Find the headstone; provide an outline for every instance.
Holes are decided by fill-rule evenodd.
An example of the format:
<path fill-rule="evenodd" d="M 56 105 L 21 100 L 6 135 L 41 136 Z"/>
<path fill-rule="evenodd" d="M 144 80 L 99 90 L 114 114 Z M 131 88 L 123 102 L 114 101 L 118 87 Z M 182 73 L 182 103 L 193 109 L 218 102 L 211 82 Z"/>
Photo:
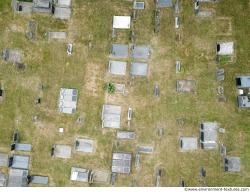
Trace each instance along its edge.
<path fill-rule="evenodd" d="M 180 187 L 186 187 L 186 186 L 185 182 L 182 178 L 180 182 Z"/>
<path fill-rule="evenodd" d="M 131 107 L 129 107 L 128 112 L 128 121 L 130 121 L 132 117 L 132 113 L 133 111 Z"/>
<path fill-rule="evenodd" d="M 199 10 L 196 14 L 198 15 L 196 16 L 203 17 L 209 17 L 213 16 L 214 12 L 211 10 Z"/>
<path fill-rule="evenodd" d="M 160 181 L 162 174 L 162 170 L 158 168 L 157 167 L 156 174 L 156 185 L 155 183 L 156 187 L 160 187 Z"/>
<path fill-rule="evenodd" d="M 223 128 L 219 128 L 219 133 L 223 133 L 224 134 L 225 133 L 225 129 Z"/>
<path fill-rule="evenodd" d="M 124 94 L 125 92 L 125 84 L 122 84 L 114 83 L 115 89 L 115 93 L 119 93 Z"/>
<path fill-rule="evenodd" d="M 152 146 L 138 146 L 137 149 L 137 151 L 141 153 L 145 153 L 148 154 L 153 153 L 154 149 L 154 147 Z"/>
<path fill-rule="evenodd" d="M 161 10 L 157 9 L 155 11 L 155 23 L 154 32 L 157 33 L 160 31 L 160 11 Z"/>
<path fill-rule="evenodd" d="M 14 131 L 13 138 L 13 143 L 18 143 L 20 139 L 19 131 L 17 129 Z"/>
<path fill-rule="evenodd" d="M 154 96 L 158 97 L 159 95 L 159 87 L 157 83 L 155 83 L 154 86 Z"/>
<path fill-rule="evenodd" d="M 179 0 L 177 0 L 175 4 L 175 14 L 179 14 L 180 13 L 180 9 Z"/>
<path fill-rule="evenodd" d="M 131 31 L 130 38 L 132 43 L 136 42 L 135 41 L 135 35 L 134 31 Z"/>
<path fill-rule="evenodd" d="M 137 10 L 134 9 L 133 11 L 132 18 L 134 21 L 137 19 Z"/>
<path fill-rule="evenodd" d="M 181 34 L 179 33 L 177 33 L 175 37 L 176 41 L 179 41 L 177 42 L 181 41 Z"/>
<path fill-rule="evenodd" d="M 180 73 L 181 71 L 181 63 L 178 59 L 176 62 L 176 73 Z"/>
<path fill-rule="evenodd" d="M 179 29 L 180 25 L 180 20 L 179 16 L 176 16 L 175 19 L 175 29 Z"/>
<path fill-rule="evenodd" d="M 200 173 L 201 177 L 206 177 L 206 171 L 203 166 L 202 168 L 201 166 Z"/>
<path fill-rule="evenodd" d="M 116 32 L 114 28 L 112 30 L 112 38 L 116 38 Z"/>
<path fill-rule="evenodd" d="M 222 86 L 218 86 L 217 91 L 217 92 L 219 95 L 223 95 L 224 93 L 224 87 Z"/>
<path fill-rule="evenodd" d="M 114 186 L 117 178 L 117 173 L 112 172 L 111 177 L 111 185 Z"/>
<path fill-rule="evenodd" d="M 221 81 L 225 79 L 224 70 L 225 69 L 217 69 L 216 74 L 217 81 Z"/>
<path fill-rule="evenodd" d="M 38 115 L 34 115 L 33 117 L 32 115 L 32 120 L 34 123 L 38 122 L 39 118 Z"/>
<path fill-rule="evenodd" d="M 162 128 L 158 128 L 157 130 L 157 134 L 160 138 L 161 137 L 163 136 L 165 132 L 164 128 L 160 127 Z"/>
<path fill-rule="evenodd" d="M 139 152 L 137 152 L 135 156 L 135 166 L 137 170 L 140 166 L 140 163 L 141 159 L 140 161 L 141 156 Z"/>
<path fill-rule="evenodd" d="M 222 143 L 220 146 L 220 155 L 223 157 L 227 156 L 226 155 L 226 145 L 225 147 Z"/>
<path fill-rule="evenodd" d="M 82 124 L 84 121 L 84 117 L 85 116 L 81 115 L 77 118 L 76 123 L 78 124 Z"/>
<path fill-rule="evenodd" d="M 70 42 L 67 46 L 67 54 L 70 55 L 72 54 L 73 50 L 73 44 L 71 43 Z"/>
<path fill-rule="evenodd" d="M 41 104 L 41 98 L 40 97 L 35 100 L 35 104 Z"/>
<path fill-rule="evenodd" d="M 59 133 L 63 133 L 64 132 L 64 128 L 59 128 Z"/>
<path fill-rule="evenodd" d="M 15 66 L 18 71 L 24 71 L 26 69 L 26 65 L 22 63 L 14 63 Z"/>
<path fill-rule="evenodd" d="M 219 96 L 218 98 L 218 102 L 222 102 L 222 103 L 226 102 L 226 97 L 224 96 Z"/>
<path fill-rule="evenodd" d="M 0 97 L 3 97 L 4 95 L 4 90 L 0 88 Z"/>
<path fill-rule="evenodd" d="M 198 14 L 199 10 L 199 4 L 200 4 L 199 0 L 195 0 L 194 6 L 194 10 L 195 14 Z"/>
<path fill-rule="evenodd" d="M 26 33 L 26 35 L 27 39 L 32 40 L 36 40 L 36 36 L 37 26 L 37 22 L 33 20 L 32 20 L 28 22 L 28 29 Z"/>

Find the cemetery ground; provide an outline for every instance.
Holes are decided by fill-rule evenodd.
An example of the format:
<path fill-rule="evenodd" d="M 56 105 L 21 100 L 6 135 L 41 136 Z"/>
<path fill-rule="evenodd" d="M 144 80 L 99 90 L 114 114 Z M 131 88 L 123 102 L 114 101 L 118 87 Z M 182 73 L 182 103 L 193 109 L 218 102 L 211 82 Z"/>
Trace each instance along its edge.
<path fill-rule="evenodd" d="M 121 81 L 126 83 L 125 96 L 116 94 L 110 95 L 103 90 L 105 82 L 109 82 L 111 78 L 107 74 L 109 55 L 111 43 L 130 43 L 129 31 L 118 31 L 117 39 L 112 39 L 112 15 L 132 15 L 132 1 L 119 0 L 115 1 L 107 0 L 77 0 L 73 1 L 73 15 L 69 22 L 59 21 L 46 15 L 34 14 L 29 16 L 25 15 L 14 14 L 10 6 L 10 0 L 1 0 L 0 5 L 0 50 L 7 48 L 18 48 L 24 50 L 24 62 L 27 68 L 23 71 L 19 71 L 11 64 L 0 61 L 0 81 L 6 92 L 6 96 L 0 104 L 0 147 L 2 152 L 8 152 L 10 147 L 12 135 L 17 127 L 20 131 L 22 140 L 33 145 L 31 156 L 31 173 L 48 175 L 50 179 L 50 186 L 88 186 L 83 183 L 71 183 L 70 178 L 71 166 L 75 166 L 92 169 L 110 170 L 113 150 L 133 152 L 134 158 L 137 145 L 142 144 L 155 146 L 153 154 L 142 154 L 140 169 L 135 169 L 133 157 L 131 175 L 118 175 L 116 186 L 155 186 L 155 172 L 158 165 L 164 169 L 161 181 L 161 186 L 178 186 L 182 177 L 187 186 L 250 186 L 250 112 L 246 110 L 238 110 L 236 102 L 235 74 L 249 73 L 250 52 L 249 31 L 250 5 L 248 0 L 223 0 L 215 4 L 205 4 L 216 11 L 216 16 L 202 19 L 195 16 L 193 10 L 193 3 L 188 1 L 182 1 L 180 14 L 181 26 L 177 32 L 174 28 L 174 9 L 167 9 L 161 10 L 161 22 L 159 34 L 154 34 L 154 1 L 146 0 L 146 9 L 138 13 L 138 19 L 132 24 L 136 37 L 135 43 L 139 45 L 151 45 L 152 53 L 149 63 L 149 73 L 147 78 L 124 76 Z M 187 153 L 180 152 L 178 142 L 179 136 L 194 136 L 199 137 L 199 125 L 201 121 L 216 121 L 227 131 L 219 136 L 219 142 L 227 145 L 227 154 L 241 157 L 241 173 L 224 173 L 221 158 L 218 151 L 206 151 L 199 149 L 193 152 Z M 224 65 L 225 72 L 224 91 L 226 102 L 218 102 L 217 88 L 220 84 L 216 79 L 215 69 L 220 67 L 215 60 L 215 45 L 218 40 L 233 40 L 236 45 L 236 59 L 231 63 Z M 116 141 L 116 130 L 101 129 L 101 114 L 102 106 L 105 102 L 122 106 L 122 116 L 121 129 L 136 131 L 136 141 Z M 71 159 L 64 160 L 51 158 L 50 153 L 51 147 L 55 144 L 65 144 L 73 146 L 78 135 L 96 139 L 96 151 L 92 154 L 78 154 L 73 150 Z M 75 115 L 66 115 L 58 113 L 58 102 L 59 92 L 61 87 L 75 88 L 79 91 L 77 109 Z M 185 79 L 196 80 L 196 90 L 194 94 L 176 93 L 176 79 Z M 38 23 L 36 40 L 30 42 L 25 36 L 29 20 L 34 20 Z M 46 31 L 66 31 L 68 35 L 67 40 L 59 41 L 47 40 L 45 35 Z M 126 119 L 128 106 L 134 109 L 130 128 L 128 128 Z M 181 62 L 185 72 L 175 74 L 175 62 L 178 58 Z M 231 37 L 225 28 L 226 36 L 218 32 L 218 28 L 225 26 L 232 26 Z M 67 42 L 74 42 L 73 55 L 68 56 L 66 52 Z M 160 94 L 158 98 L 153 95 L 153 87 L 156 82 L 159 86 Z M 216 17 L 227 17 L 231 23 L 221 25 Z M 204 178 L 200 178 L 200 167 L 205 167 L 208 175 Z M 157 128 L 164 128 L 164 133 L 160 138 L 157 134 Z M 36 106 L 35 101 L 36 97 L 41 97 L 41 104 Z M 83 117 L 81 123 L 76 123 L 79 116 Z M 60 127 L 64 128 L 64 133 L 57 132 Z M 176 39 L 176 33 L 180 33 L 180 40 Z M 34 123 L 33 116 L 39 117 Z"/>

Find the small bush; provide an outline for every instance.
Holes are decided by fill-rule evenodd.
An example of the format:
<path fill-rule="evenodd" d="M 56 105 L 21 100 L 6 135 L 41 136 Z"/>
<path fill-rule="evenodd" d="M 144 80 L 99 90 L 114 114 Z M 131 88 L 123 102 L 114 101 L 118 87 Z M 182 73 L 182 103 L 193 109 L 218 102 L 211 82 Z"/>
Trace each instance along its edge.
<path fill-rule="evenodd" d="M 110 94 L 114 93 L 115 91 L 115 85 L 111 83 L 107 83 L 105 86 L 105 90 Z"/>

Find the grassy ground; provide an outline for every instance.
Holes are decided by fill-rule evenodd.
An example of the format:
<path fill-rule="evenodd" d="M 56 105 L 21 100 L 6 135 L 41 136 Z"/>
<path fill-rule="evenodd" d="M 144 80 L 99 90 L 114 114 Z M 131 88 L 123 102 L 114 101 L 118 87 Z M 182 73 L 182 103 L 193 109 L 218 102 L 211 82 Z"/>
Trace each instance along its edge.
<path fill-rule="evenodd" d="M 160 166 L 164 168 L 164 172 L 161 182 L 161 186 L 179 186 L 180 178 L 183 178 L 188 186 L 250 186 L 250 153 L 249 149 L 250 127 L 249 110 L 239 110 L 236 106 L 236 92 L 234 78 L 236 74 L 249 74 L 249 60 L 250 56 L 249 29 L 250 6 L 248 0 L 222 0 L 216 4 L 206 4 L 201 6 L 216 10 L 216 18 L 199 19 L 194 16 L 192 3 L 188 1 L 182 1 L 180 41 L 176 41 L 176 32 L 174 28 L 174 12 L 170 9 L 161 10 L 161 29 L 158 35 L 153 34 L 153 17 L 154 3 L 150 0 L 146 0 L 146 9 L 138 14 L 138 18 L 133 25 L 137 44 L 149 44 L 152 48 L 152 56 L 149 62 L 149 75 L 147 79 L 140 78 L 132 79 L 128 76 L 121 78 L 113 78 L 107 74 L 107 65 L 110 46 L 112 42 L 118 42 L 129 43 L 129 32 L 118 32 L 117 40 L 111 41 L 111 27 L 113 15 L 131 15 L 131 2 L 120 0 L 113 1 L 109 0 L 77 0 L 73 1 L 73 12 L 72 19 L 68 22 L 58 21 L 46 15 L 35 15 L 29 16 L 13 14 L 10 5 L 10 0 L 1 0 L 0 5 L 0 50 L 6 47 L 23 49 L 25 55 L 26 71 L 20 73 L 10 64 L 0 61 L 0 81 L 6 91 L 6 96 L 0 105 L 0 150 L 8 153 L 12 135 L 15 128 L 20 129 L 22 143 L 32 143 L 33 147 L 31 154 L 31 174 L 40 174 L 50 176 L 50 186 L 85 186 L 81 183 L 71 183 L 69 179 L 71 166 L 77 166 L 85 168 L 110 170 L 112 150 L 123 150 L 135 153 L 137 145 L 142 144 L 154 145 L 155 151 L 153 155 L 142 155 L 141 169 L 136 170 L 133 163 L 131 175 L 119 175 L 116 186 L 154 186 L 154 175 L 156 167 Z M 180 153 L 178 147 L 179 136 L 199 136 L 199 123 L 204 120 L 209 121 L 218 121 L 227 132 L 219 137 L 219 141 L 227 146 L 228 154 L 240 156 L 242 164 L 241 172 L 237 174 L 223 173 L 222 162 L 218 151 L 205 151 L 199 150 L 192 153 Z M 115 132 L 111 130 L 103 131 L 101 127 L 101 109 L 104 102 L 122 105 L 123 109 L 122 125 L 125 130 L 129 129 L 136 131 L 137 139 L 133 142 L 119 142 L 114 146 Z M 225 103 L 218 103 L 216 89 L 219 84 L 215 78 L 215 71 L 218 66 L 215 61 L 215 42 L 221 40 L 234 40 L 236 44 L 236 57 L 233 63 L 223 65 L 226 75 L 223 83 L 227 100 Z M 95 139 L 97 143 L 97 151 L 92 155 L 81 155 L 74 153 L 70 160 L 51 159 L 50 154 L 51 146 L 56 143 L 73 145 L 76 136 L 85 136 Z M 60 115 L 57 110 L 57 103 L 60 87 L 71 87 L 79 89 L 79 96 L 76 115 Z M 175 92 L 175 85 L 176 79 L 194 79 L 197 83 L 197 90 L 195 94 L 180 94 Z M 103 91 L 104 83 L 109 81 L 126 82 L 126 96 L 108 95 Z M 54 30 L 68 31 L 68 40 L 64 42 L 46 41 L 45 32 Z M 25 36 L 28 21 L 32 19 L 38 22 L 37 40 L 33 42 L 28 41 Z M 131 128 L 127 128 L 126 111 L 129 106 L 133 107 L 134 113 Z M 175 74 L 175 59 L 180 59 L 185 69 L 185 73 Z M 68 41 L 74 43 L 74 53 L 69 58 L 66 54 L 66 45 Z M 160 98 L 153 98 L 153 86 L 156 81 L 160 88 Z M 207 177 L 201 180 L 199 176 L 199 170 L 202 165 L 207 171 Z M 161 139 L 156 134 L 158 125 L 165 129 L 165 134 Z M 42 97 L 42 103 L 39 107 L 34 104 L 35 99 L 38 95 Z M 176 118 L 185 118 L 184 126 L 178 126 Z M 75 122 L 79 116 L 84 116 L 84 122 L 80 125 Z M 59 136 L 58 127 L 64 127 L 66 132 Z M 36 124 L 32 120 L 32 115 L 38 115 L 39 120 Z M 46 87 L 42 92 L 38 87 L 41 83 Z M 231 22 L 232 31 L 225 30 L 230 25 L 226 21 Z M 217 32 L 224 31 L 225 35 Z"/>

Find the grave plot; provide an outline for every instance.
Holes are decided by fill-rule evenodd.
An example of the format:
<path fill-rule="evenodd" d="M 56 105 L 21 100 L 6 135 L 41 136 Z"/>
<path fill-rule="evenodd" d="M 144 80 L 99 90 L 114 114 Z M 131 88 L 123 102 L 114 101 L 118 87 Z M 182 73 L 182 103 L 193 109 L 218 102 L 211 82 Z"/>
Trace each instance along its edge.
<path fill-rule="evenodd" d="M 209 3 L 214 3 L 219 1 L 217 0 L 197 0 L 200 2 Z"/>
<path fill-rule="evenodd" d="M 51 155 L 57 158 L 62 158 L 66 159 L 71 158 L 71 147 L 69 145 L 57 144 L 53 146 L 51 153 Z"/>
<path fill-rule="evenodd" d="M 51 2 L 50 0 L 33 0 L 33 12 L 41 13 L 45 13 L 50 14 L 52 13 L 52 9 Z"/>
<path fill-rule="evenodd" d="M 145 46 L 141 45 L 142 46 L 134 45 L 131 48 L 131 55 L 132 59 L 146 60 L 150 58 L 150 48 L 149 46 Z"/>
<path fill-rule="evenodd" d="M 27 170 L 29 169 L 29 165 L 30 157 L 25 155 L 13 155 L 13 156 L 9 158 L 9 167 L 16 169 L 27 169 Z"/>
<path fill-rule="evenodd" d="M 238 97 L 237 95 L 238 107 L 241 108 L 249 108 L 250 106 L 249 90 L 250 86 L 250 76 L 246 76 L 242 75 L 241 76 L 237 76 L 236 79 L 236 86 L 238 90 Z"/>
<path fill-rule="evenodd" d="M 177 92 L 185 92 L 183 93 L 188 92 L 186 93 L 190 92 L 194 93 L 196 90 L 196 81 L 194 80 L 177 80 L 176 83 L 176 88 Z"/>
<path fill-rule="evenodd" d="M 215 16 L 215 10 L 213 9 L 203 8 L 201 9 L 196 12 L 196 16 L 203 18 L 211 17 Z"/>
<path fill-rule="evenodd" d="M 143 1 L 139 1 L 141 2 L 135 0 L 133 3 L 133 9 L 137 10 L 141 10 L 145 9 L 145 3 Z"/>
<path fill-rule="evenodd" d="M 125 84 L 117 83 L 113 83 L 115 87 L 115 93 L 124 94 L 125 92 Z"/>
<path fill-rule="evenodd" d="M 113 152 L 112 155 L 112 168 L 111 166 L 112 173 L 118 173 L 129 174 L 131 171 L 132 155 L 131 153 L 123 152 Z"/>
<path fill-rule="evenodd" d="M 117 138 L 120 139 L 134 140 L 136 137 L 136 136 L 135 132 L 129 131 L 117 131 Z"/>
<path fill-rule="evenodd" d="M 194 137 L 180 137 L 179 141 L 180 145 L 180 151 L 193 151 L 198 149 L 198 138 Z"/>
<path fill-rule="evenodd" d="M 71 8 L 69 7 L 60 7 L 56 6 L 54 10 L 54 15 L 53 13 L 54 18 L 64 20 L 69 20 L 71 16 Z"/>
<path fill-rule="evenodd" d="M 18 151 L 23 151 L 30 152 L 32 148 L 32 145 L 30 144 L 26 144 L 20 143 L 20 135 L 18 130 L 17 128 L 14 132 L 11 146 L 11 151 L 15 150 Z"/>
<path fill-rule="evenodd" d="M 59 112 L 68 114 L 72 114 L 76 112 L 77 101 L 78 91 L 79 90 L 75 89 L 62 88 L 60 89 L 59 104 Z"/>
<path fill-rule="evenodd" d="M 139 2 L 139 1 L 134 0 L 133 3 L 133 8 L 132 19 L 135 20 L 137 19 L 137 15 L 138 11 L 146 9 L 145 8 L 145 3 L 142 1 Z"/>
<path fill-rule="evenodd" d="M 126 70 L 127 62 L 120 61 L 116 61 L 110 60 L 109 62 L 108 71 L 110 74 L 115 75 L 126 75 Z"/>
<path fill-rule="evenodd" d="M 47 35 L 48 39 L 51 40 L 55 39 L 56 40 L 63 40 L 67 38 L 67 33 L 65 32 L 48 32 Z"/>
<path fill-rule="evenodd" d="M 80 168 L 74 167 L 71 168 L 71 173 L 70 180 L 73 181 L 86 182 L 88 183 L 90 178 L 91 170 L 87 169 Z"/>
<path fill-rule="evenodd" d="M 216 122 L 202 122 L 200 128 L 200 140 L 201 148 L 204 149 L 208 150 L 213 149 L 217 149 L 218 145 L 217 142 L 218 134 L 217 129 L 218 131 L 218 123 Z"/>
<path fill-rule="evenodd" d="M 121 106 L 111 105 L 105 104 L 104 106 L 103 104 L 102 115 L 102 128 L 120 128 L 121 114 Z"/>
<path fill-rule="evenodd" d="M 173 6 L 172 1 L 173 0 L 155 0 L 156 8 L 171 8 Z"/>
<path fill-rule="evenodd" d="M 31 14 L 33 9 L 32 10 L 33 6 L 33 3 L 31 2 L 20 1 L 16 0 L 12 0 L 11 4 L 14 11 L 14 12 L 18 13 Z"/>
<path fill-rule="evenodd" d="M 31 20 L 28 22 L 26 36 L 28 40 L 36 40 L 37 36 L 36 38 L 37 30 L 37 22 L 33 20 Z"/>
<path fill-rule="evenodd" d="M 8 154 L 0 153 L 0 167 L 8 167 Z"/>
<path fill-rule="evenodd" d="M 96 183 L 110 183 L 110 177 L 111 175 L 109 171 L 99 170 L 93 170 L 91 173 L 91 181 L 89 182 Z"/>
<path fill-rule="evenodd" d="M 238 95 L 237 97 L 238 105 L 239 108 L 249 108 L 250 106 L 249 92 L 250 82 L 250 76 L 246 76 L 242 75 L 243 76 L 237 76 L 236 79 L 236 84 Z"/>
<path fill-rule="evenodd" d="M 228 156 L 224 158 L 224 171 L 227 172 L 240 172 L 241 168 L 240 164 L 241 165 L 240 157 L 230 157 Z"/>
<path fill-rule="evenodd" d="M 46 176 L 33 175 L 32 177 L 31 175 L 31 184 L 37 184 L 44 185 L 48 185 L 49 181 L 49 178 Z"/>
<path fill-rule="evenodd" d="M 7 183 L 7 175 L 3 173 L 0 172 L 0 187 L 6 187 Z"/>
<path fill-rule="evenodd" d="M 217 55 L 216 59 L 218 63 L 222 65 L 225 64 L 233 62 L 233 60 L 235 57 L 234 42 L 217 42 L 216 47 L 216 51 Z"/>
<path fill-rule="evenodd" d="M 223 36 L 228 36 L 232 35 L 232 22 L 231 18 L 227 17 L 216 17 L 215 22 L 216 35 Z"/>
<path fill-rule="evenodd" d="M 130 29 L 131 21 L 131 17 L 129 16 L 113 16 L 113 29 Z"/>
<path fill-rule="evenodd" d="M 137 152 L 141 153 L 150 154 L 154 152 L 154 147 L 152 146 L 145 145 L 141 145 L 137 147 Z"/>
<path fill-rule="evenodd" d="M 75 144 L 75 149 L 77 152 L 92 153 L 95 151 L 95 145 L 94 147 L 95 143 L 94 140 L 90 139 L 81 138 L 77 138 Z"/>
<path fill-rule="evenodd" d="M 124 44 L 112 44 L 111 50 L 111 54 L 110 57 L 117 58 L 128 58 L 129 54 L 128 52 L 129 46 Z"/>
<path fill-rule="evenodd" d="M 223 81 L 225 78 L 224 69 L 223 68 L 221 69 L 217 69 L 216 73 L 216 77 L 217 81 Z"/>
<path fill-rule="evenodd" d="M 13 150 L 20 151 L 25 151 L 30 152 L 32 148 L 32 145 L 30 144 L 14 143 L 11 145 L 13 146 Z"/>
<path fill-rule="evenodd" d="M 11 63 L 22 63 L 24 56 L 23 52 L 21 50 L 17 49 L 11 49 L 8 48 L 4 49 L 2 53 L 2 57 L 6 62 Z"/>
<path fill-rule="evenodd" d="M 142 76 L 146 77 L 148 73 L 148 65 L 147 63 L 135 62 L 131 62 L 131 69 L 130 74 L 133 76 Z"/>
<path fill-rule="evenodd" d="M 9 171 L 8 185 L 6 186 L 11 187 L 27 187 L 28 183 L 27 182 L 28 170 L 20 169 L 16 169 L 10 168 Z"/>

